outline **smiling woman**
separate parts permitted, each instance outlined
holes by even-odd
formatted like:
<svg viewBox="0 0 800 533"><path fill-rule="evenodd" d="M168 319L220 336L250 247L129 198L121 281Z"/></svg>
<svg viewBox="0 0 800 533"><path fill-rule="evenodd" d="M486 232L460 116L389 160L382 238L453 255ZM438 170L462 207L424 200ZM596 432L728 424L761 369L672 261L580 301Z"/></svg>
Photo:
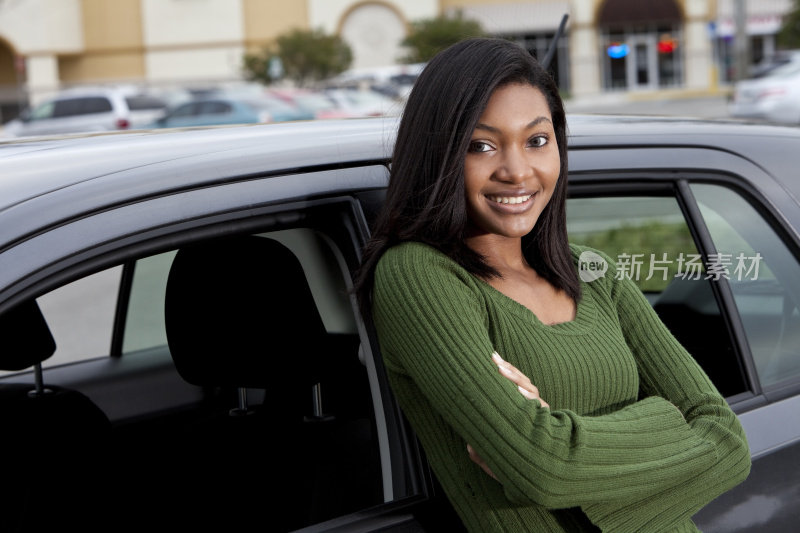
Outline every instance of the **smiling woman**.
<svg viewBox="0 0 800 533"><path fill-rule="evenodd" d="M411 93L398 131L386 201L365 249L357 289L363 312L371 313L390 383L402 409L413 427L450 502L468 531L546 531L683 532L698 531L690 517L707 503L743 480L750 470L749 449L740 423L706 375L660 320L633 281L617 275L615 264L603 252L567 243L565 208L567 163L565 112L551 77L527 51L505 40L470 38L442 52L428 64ZM577 258L587 253L609 264L604 276L579 280Z"/></svg>

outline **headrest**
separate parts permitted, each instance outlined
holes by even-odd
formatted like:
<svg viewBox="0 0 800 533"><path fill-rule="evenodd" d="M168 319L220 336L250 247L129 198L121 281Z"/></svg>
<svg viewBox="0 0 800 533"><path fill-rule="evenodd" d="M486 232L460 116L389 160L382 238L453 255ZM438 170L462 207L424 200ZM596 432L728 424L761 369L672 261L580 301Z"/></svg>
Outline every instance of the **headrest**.
<svg viewBox="0 0 800 533"><path fill-rule="evenodd" d="M165 307L165 319L168 344L178 371L187 382L201 386L220 386L266 388L271 384L303 375L312 385L316 377L303 372L305 356L320 354L324 349L326 331L316 306L300 262L288 248L273 239L249 235L219 239L188 246L179 250L172 264L167 283Z"/></svg>
<svg viewBox="0 0 800 533"><path fill-rule="evenodd" d="M0 315L0 337L4 346L0 352L0 370L16 371L28 368L49 358L55 352L56 346L55 341L36 301L30 300L22 303Z"/></svg>

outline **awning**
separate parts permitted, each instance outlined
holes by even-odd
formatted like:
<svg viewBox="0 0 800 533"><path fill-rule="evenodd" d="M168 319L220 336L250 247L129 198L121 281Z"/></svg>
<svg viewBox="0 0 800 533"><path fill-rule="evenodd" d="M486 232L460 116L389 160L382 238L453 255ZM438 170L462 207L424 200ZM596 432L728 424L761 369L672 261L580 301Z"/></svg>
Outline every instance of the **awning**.
<svg viewBox="0 0 800 533"><path fill-rule="evenodd" d="M598 13L597 24L601 26L624 26L635 24L672 23L682 22L682 13L674 0L606 0L602 5Z"/></svg>

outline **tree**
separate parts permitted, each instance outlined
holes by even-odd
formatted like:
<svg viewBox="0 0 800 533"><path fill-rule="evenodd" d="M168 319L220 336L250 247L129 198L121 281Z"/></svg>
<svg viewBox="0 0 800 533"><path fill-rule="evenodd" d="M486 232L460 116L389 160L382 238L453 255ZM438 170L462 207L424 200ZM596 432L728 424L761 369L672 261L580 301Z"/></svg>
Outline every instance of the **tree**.
<svg viewBox="0 0 800 533"><path fill-rule="evenodd" d="M486 35L480 24L475 21L464 18L459 10L453 17L442 16L430 19L424 19L412 23L409 35L403 40L402 45L407 48L408 54L400 60L407 63L423 63L428 61L440 51L466 38L484 36Z"/></svg>
<svg viewBox="0 0 800 533"><path fill-rule="evenodd" d="M265 83L270 83L284 77L291 79L300 87L331 77L347 69L352 61L352 53L350 48L340 37L325 34L322 30L305 30L295 29L279 36L273 46L266 47L259 53L244 55L244 67L245 75L248 79Z"/></svg>
<svg viewBox="0 0 800 533"><path fill-rule="evenodd" d="M777 43L780 48L787 49L793 49L800 48L800 0L794 0L792 9L784 16L781 27L777 35Z"/></svg>

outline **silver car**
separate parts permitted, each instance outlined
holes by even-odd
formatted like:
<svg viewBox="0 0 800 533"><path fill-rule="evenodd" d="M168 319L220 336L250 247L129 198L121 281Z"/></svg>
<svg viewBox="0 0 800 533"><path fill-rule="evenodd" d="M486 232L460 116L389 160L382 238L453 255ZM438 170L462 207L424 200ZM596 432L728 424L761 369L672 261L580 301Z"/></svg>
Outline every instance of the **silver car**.
<svg viewBox="0 0 800 533"><path fill-rule="evenodd" d="M20 117L9 122L3 127L3 133L7 136L16 137L135 129L151 122L162 114L167 104L161 98L132 89L114 88L80 88L65 91L22 113Z"/></svg>

